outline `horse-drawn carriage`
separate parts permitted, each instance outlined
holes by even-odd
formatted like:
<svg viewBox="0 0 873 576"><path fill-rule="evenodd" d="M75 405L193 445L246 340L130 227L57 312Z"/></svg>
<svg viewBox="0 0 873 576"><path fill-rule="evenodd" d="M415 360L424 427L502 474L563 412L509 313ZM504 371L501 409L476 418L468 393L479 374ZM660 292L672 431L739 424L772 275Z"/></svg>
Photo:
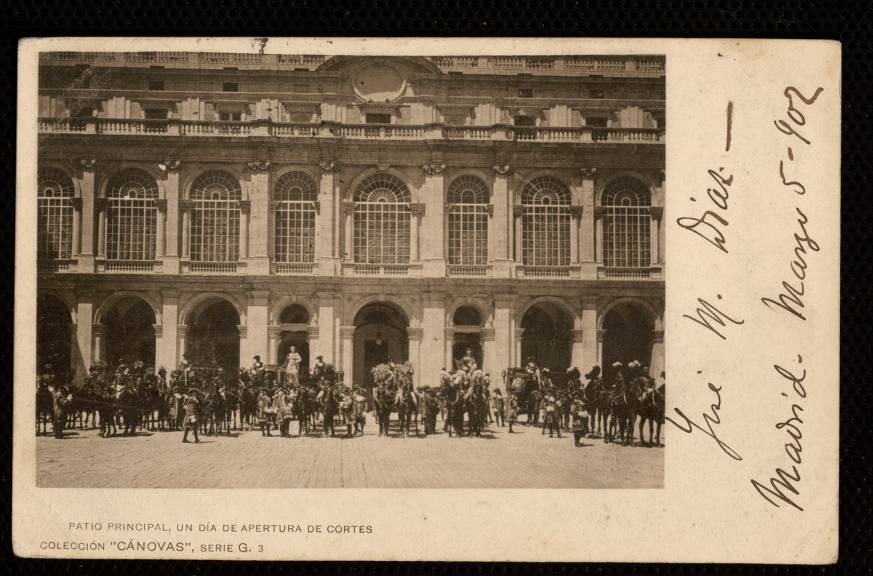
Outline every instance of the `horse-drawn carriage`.
<svg viewBox="0 0 873 576"><path fill-rule="evenodd" d="M504 384L507 391L515 396L517 403L519 414L527 414L527 423L536 423L539 418L539 403L542 397L541 390L541 385L535 373L531 373L524 368L513 368L512 367L503 371Z"/></svg>

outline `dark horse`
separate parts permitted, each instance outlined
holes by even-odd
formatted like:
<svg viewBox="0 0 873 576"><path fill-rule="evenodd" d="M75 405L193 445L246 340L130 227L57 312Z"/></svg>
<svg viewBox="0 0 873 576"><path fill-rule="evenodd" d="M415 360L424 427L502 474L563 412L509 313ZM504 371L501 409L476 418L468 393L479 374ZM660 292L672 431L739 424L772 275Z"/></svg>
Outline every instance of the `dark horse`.
<svg viewBox="0 0 873 576"><path fill-rule="evenodd" d="M393 397L390 390L386 387L381 385L374 390L374 403L375 413L379 430L378 437L388 436L390 424L390 416L393 406Z"/></svg>
<svg viewBox="0 0 873 576"><path fill-rule="evenodd" d="M417 399L411 389L411 385L406 385L401 388L395 401L397 410L401 434L404 438L408 437L413 420L415 421L415 435L419 435L417 424Z"/></svg>
<svg viewBox="0 0 873 576"><path fill-rule="evenodd" d="M42 434L48 435L48 422L52 420L53 416L53 394L49 387L43 383L39 383L36 394L36 434L40 436L40 423L42 423Z"/></svg>
<svg viewBox="0 0 873 576"><path fill-rule="evenodd" d="M123 422L123 430L122 434L125 436L132 435L136 435L136 428L140 420L140 412L138 395L135 389L129 385L124 385L118 393L116 400L117 412L122 416Z"/></svg>
<svg viewBox="0 0 873 576"><path fill-rule="evenodd" d="M484 387L478 383L471 387L466 399L466 407L468 414L468 436L473 436L480 437L484 426L486 416L488 409L487 400L484 393Z"/></svg>
<svg viewBox="0 0 873 576"><path fill-rule="evenodd" d="M645 382L638 412L639 420L639 429L640 443L651 446L653 442L653 427L655 430L654 437L655 445L661 447L661 430L665 415L665 385L659 388L655 388L653 380L649 377L643 376ZM644 425L647 420L649 424L649 436L648 441L644 441Z"/></svg>
<svg viewBox="0 0 873 576"><path fill-rule="evenodd" d="M320 404L324 416L323 427L323 437L335 436L335 427L334 420L339 410L339 402L336 391L333 385L327 385L320 394Z"/></svg>

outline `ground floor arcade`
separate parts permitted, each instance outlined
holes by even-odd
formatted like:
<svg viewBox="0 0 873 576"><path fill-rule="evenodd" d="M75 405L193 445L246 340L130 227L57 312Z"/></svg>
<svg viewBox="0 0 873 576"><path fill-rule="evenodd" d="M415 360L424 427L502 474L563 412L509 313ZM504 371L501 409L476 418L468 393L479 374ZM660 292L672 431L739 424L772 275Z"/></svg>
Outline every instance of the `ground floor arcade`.
<svg viewBox="0 0 873 576"><path fill-rule="evenodd" d="M502 282L435 283L408 281L371 281L346 284L305 279L293 282L227 281L218 277L183 283L115 278L111 285L100 279L85 278L74 283L40 282L38 298L37 359L40 367L50 361L58 372L80 381L91 364L103 361L114 363L140 361L157 367L176 368L184 355L195 365L216 363L231 369L249 365L257 353L268 366L280 366L292 346L303 357L303 369L313 364L318 354L344 372L345 380L368 385L371 366L390 360L412 362L418 384L435 384L441 368L451 368L469 350L498 386L503 368L523 365L528 356L559 374L573 365L586 372L595 364L608 368L613 362L642 361L656 377L664 368L663 282L538 283L532 286Z"/></svg>

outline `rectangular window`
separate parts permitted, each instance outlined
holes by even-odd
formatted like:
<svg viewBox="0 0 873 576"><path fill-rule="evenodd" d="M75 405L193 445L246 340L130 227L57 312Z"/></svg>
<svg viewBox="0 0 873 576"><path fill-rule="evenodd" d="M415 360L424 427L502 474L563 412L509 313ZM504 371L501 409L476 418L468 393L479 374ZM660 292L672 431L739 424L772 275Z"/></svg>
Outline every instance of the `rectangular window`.
<svg viewBox="0 0 873 576"><path fill-rule="evenodd" d="M586 125L590 127L601 128L607 128L607 118L604 116L590 116L586 118Z"/></svg>
<svg viewBox="0 0 873 576"><path fill-rule="evenodd" d="M365 118L367 124L391 124L392 117L391 114L379 113L368 113Z"/></svg>
<svg viewBox="0 0 873 576"><path fill-rule="evenodd" d="M239 92L239 82L224 82L222 85L222 92Z"/></svg>
<svg viewBox="0 0 873 576"><path fill-rule="evenodd" d="M530 127L536 126L536 120L533 116L521 115L519 116L515 116L513 120L515 126Z"/></svg>
<svg viewBox="0 0 873 576"><path fill-rule="evenodd" d="M162 80L153 80L148 82L148 91L165 91L165 82Z"/></svg>
<svg viewBox="0 0 873 576"><path fill-rule="evenodd" d="M532 88L519 88L518 91L518 97L521 98L532 98L534 97L534 93Z"/></svg>
<svg viewBox="0 0 873 576"><path fill-rule="evenodd" d="M227 122L237 122L241 121L242 112L233 112L225 111L219 113L219 117L220 121Z"/></svg>

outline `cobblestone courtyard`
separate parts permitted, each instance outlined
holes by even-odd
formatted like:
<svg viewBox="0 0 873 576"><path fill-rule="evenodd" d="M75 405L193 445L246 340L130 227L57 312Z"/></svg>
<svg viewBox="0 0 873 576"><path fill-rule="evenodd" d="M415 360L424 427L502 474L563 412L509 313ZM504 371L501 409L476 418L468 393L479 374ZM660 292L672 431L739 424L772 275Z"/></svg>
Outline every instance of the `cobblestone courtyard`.
<svg viewBox="0 0 873 576"><path fill-rule="evenodd" d="M574 448L572 437L550 438L531 426L518 425L510 436L506 429L492 424L481 438L450 438L442 432L426 438L377 437L375 424L369 418L365 435L350 439L310 437L262 437L259 431L233 431L231 436L201 437L200 443L181 444L181 432L141 432L135 437L100 438L95 430L69 431L63 440L40 436L37 441L37 480L39 487L174 488L622 488L660 488L663 484L664 448L622 447L587 438L584 447ZM291 427L297 432L297 421Z"/></svg>

